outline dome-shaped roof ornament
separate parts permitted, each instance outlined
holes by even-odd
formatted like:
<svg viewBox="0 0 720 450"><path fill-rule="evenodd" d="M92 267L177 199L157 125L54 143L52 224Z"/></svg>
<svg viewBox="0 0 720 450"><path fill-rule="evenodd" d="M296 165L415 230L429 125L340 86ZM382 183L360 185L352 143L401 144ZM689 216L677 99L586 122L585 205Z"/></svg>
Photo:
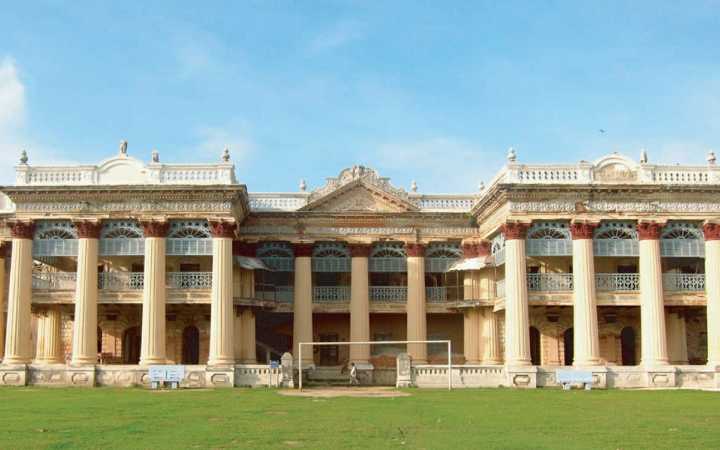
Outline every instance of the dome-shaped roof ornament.
<svg viewBox="0 0 720 450"><path fill-rule="evenodd" d="M707 158L706 157L709 166L710 165L714 166L716 163L716 156L714 151L710 150L708 153Z"/></svg>
<svg viewBox="0 0 720 450"><path fill-rule="evenodd" d="M512 147L511 146L508 150L507 155L507 160L512 163L516 162L517 156L515 149Z"/></svg>
<svg viewBox="0 0 720 450"><path fill-rule="evenodd" d="M411 183L411 188L410 188L412 192L417 192L418 188L418 186L415 180L414 179Z"/></svg>
<svg viewBox="0 0 720 450"><path fill-rule="evenodd" d="M222 156L222 161L227 163L228 162L230 161L230 151L228 146L225 146Z"/></svg>
<svg viewBox="0 0 720 450"><path fill-rule="evenodd" d="M21 151L20 160L19 159L21 165L22 163L23 165L27 164L29 159L28 158L27 152L24 150Z"/></svg>
<svg viewBox="0 0 720 450"><path fill-rule="evenodd" d="M124 157L124 156L128 156L127 155L128 142L126 140L122 140L120 141L119 150L119 154Z"/></svg>
<svg viewBox="0 0 720 450"><path fill-rule="evenodd" d="M643 164L647 164L648 162L648 155L646 149L642 148L644 149L641 149L640 159L640 163Z"/></svg>
<svg viewBox="0 0 720 450"><path fill-rule="evenodd" d="M301 179L300 181L299 188L301 192L306 192L307 188L307 187L306 183L304 179Z"/></svg>

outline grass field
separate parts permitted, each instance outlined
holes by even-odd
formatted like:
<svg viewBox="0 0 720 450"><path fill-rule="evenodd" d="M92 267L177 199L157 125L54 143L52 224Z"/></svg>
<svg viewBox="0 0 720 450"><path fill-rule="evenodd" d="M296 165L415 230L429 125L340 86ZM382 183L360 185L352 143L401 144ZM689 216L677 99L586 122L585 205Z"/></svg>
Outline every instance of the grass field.
<svg viewBox="0 0 720 450"><path fill-rule="evenodd" d="M557 390L410 390L411 396L394 398L308 398L280 396L277 391L259 389L189 390L174 392L152 392L148 390L0 388L0 448L282 448L336 449L341 448L534 448L628 449L633 448L720 448L720 393L688 391L579 391L565 392Z"/></svg>

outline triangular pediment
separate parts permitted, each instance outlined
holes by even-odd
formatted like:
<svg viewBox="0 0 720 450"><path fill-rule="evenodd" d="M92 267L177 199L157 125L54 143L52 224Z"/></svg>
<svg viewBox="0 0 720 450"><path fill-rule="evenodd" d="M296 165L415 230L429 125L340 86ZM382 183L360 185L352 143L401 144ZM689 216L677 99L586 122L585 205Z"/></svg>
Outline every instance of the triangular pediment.
<svg viewBox="0 0 720 450"><path fill-rule="evenodd" d="M398 196L359 179L349 183L312 201L299 211L330 212L357 212L390 213L417 211L417 206Z"/></svg>

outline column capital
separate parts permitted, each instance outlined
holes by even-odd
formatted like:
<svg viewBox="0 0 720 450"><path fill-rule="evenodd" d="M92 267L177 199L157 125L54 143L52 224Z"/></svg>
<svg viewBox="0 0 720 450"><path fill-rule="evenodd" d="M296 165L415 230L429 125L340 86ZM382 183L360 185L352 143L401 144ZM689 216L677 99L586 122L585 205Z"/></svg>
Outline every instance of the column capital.
<svg viewBox="0 0 720 450"><path fill-rule="evenodd" d="M145 221L140 221L140 225L143 227L144 233L144 237L148 237L165 238L168 233L170 225L168 221L162 221L149 220Z"/></svg>
<svg viewBox="0 0 720 450"><path fill-rule="evenodd" d="M8 224L9 225L11 237L15 239L33 239L35 228L35 223L31 221L15 221Z"/></svg>
<svg viewBox="0 0 720 450"><path fill-rule="evenodd" d="M294 255L296 257L311 257L313 252L313 248L314 244L312 243L293 243Z"/></svg>
<svg viewBox="0 0 720 450"><path fill-rule="evenodd" d="M251 242L253 243L235 240L233 243L233 255L237 256L254 257L256 256L257 247L257 243Z"/></svg>
<svg viewBox="0 0 720 450"><path fill-rule="evenodd" d="M234 239L235 237L236 223L227 221L209 221L209 225L211 233L214 238L227 238Z"/></svg>
<svg viewBox="0 0 720 450"><path fill-rule="evenodd" d="M462 245L463 254L464 258L472 258L488 256L490 255L490 242L485 240L470 242L472 241L464 242Z"/></svg>
<svg viewBox="0 0 720 450"><path fill-rule="evenodd" d="M570 229L571 235L573 240L592 239L594 232L598 225L597 223L579 222L574 222L570 224Z"/></svg>
<svg viewBox="0 0 720 450"><path fill-rule="evenodd" d="M640 222L637 224L638 236L639 240L659 240L662 230L664 224L656 222Z"/></svg>
<svg viewBox="0 0 720 450"><path fill-rule="evenodd" d="M506 240L524 240L530 225L529 223L515 222L508 222L503 224L501 228L501 232Z"/></svg>
<svg viewBox="0 0 720 450"><path fill-rule="evenodd" d="M82 220L84 221L75 221L73 222L78 233L78 238L99 239L102 228L102 223L99 221Z"/></svg>
<svg viewBox="0 0 720 450"><path fill-rule="evenodd" d="M425 253L425 245L418 243L405 243L405 247L406 251L408 257L423 257Z"/></svg>
<svg viewBox="0 0 720 450"><path fill-rule="evenodd" d="M716 223L712 223L708 222L703 225L704 240L707 241L716 240L720 240L720 224Z"/></svg>
<svg viewBox="0 0 720 450"><path fill-rule="evenodd" d="M363 257L368 258L371 252L372 246L367 244L348 244L349 251L352 257Z"/></svg>

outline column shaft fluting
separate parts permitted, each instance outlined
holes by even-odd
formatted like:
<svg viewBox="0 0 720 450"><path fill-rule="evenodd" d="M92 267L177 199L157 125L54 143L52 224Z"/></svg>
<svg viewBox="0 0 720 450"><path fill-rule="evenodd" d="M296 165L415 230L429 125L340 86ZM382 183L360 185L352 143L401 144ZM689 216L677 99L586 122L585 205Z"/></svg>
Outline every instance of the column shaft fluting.
<svg viewBox="0 0 720 450"><path fill-rule="evenodd" d="M407 340L412 341L420 341L427 340L427 326L426 303L424 246L419 244L406 244L407 258ZM427 344L423 343L419 344L407 344L408 353L415 364L427 364Z"/></svg>
<svg viewBox="0 0 720 450"><path fill-rule="evenodd" d="M77 222L76 227L79 237L78 243L77 274L73 331L71 365L89 365L97 363L98 358L97 337L98 270L100 224L91 222Z"/></svg>
<svg viewBox="0 0 720 450"><path fill-rule="evenodd" d="M508 366L524 366L531 365L529 334L529 317L526 266L525 237L528 225L520 223L506 223L503 228L505 238L505 361Z"/></svg>
<svg viewBox="0 0 720 450"><path fill-rule="evenodd" d="M241 356L241 360L243 364L257 364L256 347L256 320L255 313L252 309L248 308L241 311L241 318L242 322L241 327L242 338L241 347L242 351Z"/></svg>
<svg viewBox="0 0 720 450"><path fill-rule="evenodd" d="M500 334L500 326L497 314L493 312L492 308L485 308L481 315L482 322L481 333L481 350L482 364L489 365L495 365L502 364L502 352Z"/></svg>
<svg viewBox="0 0 720 450"><path fill-rule="evenodd" d="M12 241L12 249L8 296L7 319L5 346L5 351L3 363L9 365L30 363L32 356L30 322L31 324L32 271L32 241L34 230L33 224L19 222L11 225Z"/></svg>
<svg viewBox="0 0 720 450"><path fill-rule="evenodd" d="M667 340L669 360L671 364L680 365L688 365L687 339L685 318L683 314L679 312L669 312L667 315Z"/></svg>
<svg viewBox="0 0 720 450"><path fill-rule="evenodd" d="M140 365L163 364L167 363L166 350L166 237L169 226L167 222L144 222L145 242L144 277Z"/></svg>
<svg viewBox="0 0 720 450"><path fill-rule="evenodd" d="M0 242L0 362L3 359L5 346L5 322L4 314L6 302L5 279L6 281L6 260L5 256L9 245L7 242Z"/></svg>
<svg viewBox="0 0 720 450"><path fill-rule="evenodd" d="M646 366L668 365L667 339L666 332L661 258L659 237L661 228L661 224L650 222L642 222L638 224L639 244L641 315L641 332L642 364Z"/></svg>
<svg viewBox="0 0 720 450"><path fill-rule="evenodd" d="M293 336L294 356L297 360L299 353L299 343L313 342L313 333L312 292L312 266L311 262L312 248L312 244L297 244L293 247L295 252L294 297ZM304 365L313 364L313 349L309 346L304 346L302 357Z"/></svg>
<svg viewBox="0 0 720 450"><path fill-rule="evenodd" d="M474 309L469 309L464 312L464 355L466 364L479 364L481 355L480 354L480 349L481 317L480 310L472 308Z"/></svg>
<svg viewBox="0 0 720 450"><path fill-rule="evenodd" d="M211 303L210 346L208 365L232 365L235 361L234 320L233 291L233 242L234 232L236 227L234 223L226 222L210 222L211 229L213 234L213 261L212 276Z"/></svg>
<svg viewBox="0 0 720 450"><path fill-rule="evenodd" d="M36 351L35 362L42 364L61 364L65 362L63 352L61 329L61 311L56 308L52 308L39 313L38 320L37 347Z"/></svg>
<svg viewBox="0 0 720 450"><path fill-rule="evenodd" d="M589 366L601 364L597 315L595 275L593 245L593 232L596 225L584 223L573 223L571 227L573 242L573 254L572 258L574 302L573 307L573 331L574 347L573 365L578 366Z"/></svg>
<svg viewBox="0 0 720 450"><path fill-rule="evenodd" d="M351 255L351 288L350 311L350 341L370 341L369 303L369 258L370 246L364 245L350 245ZM370 345L361 344L363 345L351 345L349 349L349 357L350 361L358 364L365 364L369 363L370 355Z"/></svg>
<svg viewBox="0 0 720 450"><path fill-rule="evenodd" d="M707 331L707 348L708 353L707 364L712 367L720 366L720 224L710 223L704 224L705 246L705 276Z"/></svg>

